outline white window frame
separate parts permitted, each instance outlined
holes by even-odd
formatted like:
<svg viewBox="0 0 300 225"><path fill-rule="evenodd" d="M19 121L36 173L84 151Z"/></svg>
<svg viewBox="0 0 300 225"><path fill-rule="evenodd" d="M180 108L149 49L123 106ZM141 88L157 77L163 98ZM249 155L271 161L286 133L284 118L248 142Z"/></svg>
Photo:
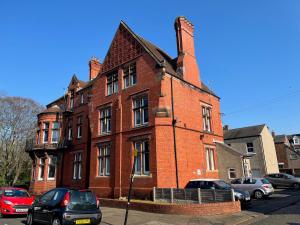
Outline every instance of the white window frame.
<svg viewBox="0 0 300 225"><path fill-rule="evenodd" d="M118 92L118 71L116 71L111 73L106 76L106 84L107 92L106 90L107 96L108 96Z"/></svg>
<svg viewBox="0 0 300 225"><path fill-rule="evenodd" d="M136 64L137 63L133 63L129 65L123 69L123 77L124 89L131 87L135 85L136 85L137 81Z"/></svg>
<svg viewBox="0 0 300 225"><path fill-rule="evenodd" d="M254 153L255 151L254 150L254 146L253 142L247 142L246 145L247 153ZM252 151L249 151L249 149L252 149ZM253 146L248 146L250 144Z"/></svg>
<svg viewBox="0 0 300 225"><path fill-rule="evenodd" d="M82 152L76 152L78 153L74 153L73 170L73 180L78 180L82 179L82 160L83 162L82 158L83 156Z"/></svg>
<svg viewBox="0 0 300 225"><path fill-rule="evenodd" d="M215 169L215 163L214 148L209 146L206 146L205 149L206 158L207 170L210 171L214 171Z"/></svg>
<svg viewBox="0 0 300 225"><path fill-rule="evenodd" d="M74 91L71 91L70 100L70 109L73 109L74 107Z"/></svg>
<svg viewBox="0 0 300 225"><path fill-rule="evenodd" d="M42 139L42 143L44 144L49 142L49 127L50 123L48 122L43 122L43 132L42 137L43 135ZM47 139L45 142L45 134L47 131ZM47 123L47 127L46 125Z"/></svg>
<svg viewBox="0 0 300 225"><path fill-rule="evenodd" d="M204 131L211 132L212 130L212 118L211 116L212 108L208 106L202 105L202 117L203 129Z"/></svg>
<svg viewBox="0 0 300 225"><path fill-rule="evenodd" d="M51 138L51 143L58 143L59 141L60 136L59 131L60 131L59 128L60 130L59 122L55 121L56 122L52 122ZM57 132L57 141L53 140L54 134L54 132ZM57 128L55 128L55 126L53 125L58 124Z"/></svg>
<svg viewBox="0 0 300 225"><path fill-rule="evenodd" d="M45 179L45 169L46 159L44 158L40 158L39 161L38 170L39 168L38 173L38 180L41 181ZM42 174L41 169L43 166L43 172Z"/></svg>
<svg viewBox="0 0 300 225"><path fill-rule="evenodd" d="M147 94L142 96L136 97L133 100L133 117L134 127L136 127L148 125L149 121L149 102ZM139 118L139 123L138 120L138 116Z"/></svg>
<svg viewBox="0 0 300 225"><path fill-rule="evenodd" d="M148 139L143 139L145 140L136 141L133 143L134 149L134 151L137 151L137 155L138 156L134 157L135 163L134 175L145 176L149 176L150 174L150 144ZM148 164L148 169L146 168L146 164ZM146 149L146 147L147 145L148 149Z"/></svg>
<svg viewBox="0 0 300 225"><path fill-rule="evenodd" d="M237 177L237 173L236 168L228 168L228 178L231 179L236 179ZM233 177L231 177L231 173L234 173L236 175Z"/></svg>
<svg viewBox="0 0 300 225"><path fill-rule="evenodd" d="M295 145L300 145L300 140L296 135L293 139L294 146Z"/></svg>
<svg viewBox="0 0 300 225"><path fill-rule="evenodd" d="M84 93L81 93L80 96L80 104L83 104L84 102Z"/></svg>
<svg viewBox="0 0 300 225"><path fill-rule="evenodd" d="M70 142L73 138L73 132L72 121L69 121L68 124L68 139Z"/></svg>
<svg viewBox="0 0 300 225"><path fill-rule="evenodd" d="M47 180L55 180L57 168L57 157L55 156L49 156L48 159L48 173ZM49 176L50 172L50 167L53 166L54 166L54 176L52 177Z"/></svg>
<svg viewBox="0 0 300 225"><path fill-rule="evenodd" d="M77 119L77 139L83 138L82 137L82 116L78 116Z"/></svg>
<svg viewBox="0 0 300 225"><path fill-rule="evenodd" d="M106 134L111 133L111 124L112 110L111 106L104 108L99 110L99 117L100 129L100 134Z"/></svg>
<svg viewBox="0 0 300 225"><path fill-rule="evenodd" d="M98 148L98 176L110 176L110 156L111 148L110 144L105 144L103 145L99 145Z"/></svg>

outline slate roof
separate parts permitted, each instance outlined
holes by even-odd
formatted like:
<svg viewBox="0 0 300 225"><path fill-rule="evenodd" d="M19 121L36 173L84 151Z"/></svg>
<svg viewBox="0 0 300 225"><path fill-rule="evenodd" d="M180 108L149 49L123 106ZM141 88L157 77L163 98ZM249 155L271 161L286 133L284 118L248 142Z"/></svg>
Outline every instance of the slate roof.
<svg viewBox="0 0 300 225"><path fill-rule="evenodd" d="M261 125L253 126L246 127L227 130L224 130L224 140L233 139L243 138L248 137L252 137L259 136L261 133L263 129L266 125L264 124Z"/></svg>
<svg viewBox="0 0 300 225"><path fill-rule="evenodd" d="M162 65L163 61L166 69L166 72L179 78L183 80L182 75L176 72L176 64L177 58L172 59L167 53L149 41L141 37L133 32L130 28L125 22L121 21L121 23L144 48L154 59L158 64ZM218 98L220 98L201 81L202 85L201 90L208 93L213 95Z"/></svg>
<svg viewBox="0 0 300 225"><path fill-rule="evenodd" d="M286 139L286 135L276 135L274 138L274 142L277 143L284 143Z"/></svg>
<svg viewBox="0 0 300 225"><path fill-rule="evenodd" d="M39 114L55 113L57 113L62 111L62 110L58 105L54 105L46 109L40 113Z"/></svg>
<svg viewBox="0 0 300 225"><path fill-rule="evenodd" d="M183 80L182 75L176 72L176 64L177 58L173 58L171 57L164 51L149 41L145 39L133 32L129 26L123 21L120 22L121 26L122 24L142 46L157 63L162 66L164 63L165 69L166 67L166 72L177 77L182 80ZM94 79L90 81L85 82L81 80L78 79L75 74L74 74L71 80L71 83L73 78L77 80L79 82L79 86L83 89L93 84ZM197 88L201 90L218 98L219 98L212 90L211 91L207 85L205 85L201 80L202 86ZM54 103L58 100L65 96L63 96L46 105L48 106Z"/></svg>

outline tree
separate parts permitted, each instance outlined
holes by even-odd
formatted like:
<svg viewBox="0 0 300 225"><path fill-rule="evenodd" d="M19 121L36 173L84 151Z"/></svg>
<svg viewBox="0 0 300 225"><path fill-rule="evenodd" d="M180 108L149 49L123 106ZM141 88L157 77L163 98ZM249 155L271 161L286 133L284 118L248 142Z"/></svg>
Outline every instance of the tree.
<svg viewBox="0 0 300 225"><path fill-rule="evenodd" d="M20 176L29 176L31 167L31 160L25 150L26 140L34 138L36 131L36 115L43 110L43 107L34 100L20 97L14 97L0 96L0 179L4 185L14 185L18 180Z"/></svg>

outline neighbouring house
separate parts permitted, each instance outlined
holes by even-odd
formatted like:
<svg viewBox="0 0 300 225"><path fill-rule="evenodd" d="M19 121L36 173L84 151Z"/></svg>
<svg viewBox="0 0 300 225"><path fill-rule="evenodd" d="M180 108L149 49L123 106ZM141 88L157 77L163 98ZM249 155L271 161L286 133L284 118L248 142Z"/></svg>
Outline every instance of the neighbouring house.
<svg viewBox="0 0 300 225"><path fill-rule="evenodd" d="M229 182L234 179L245 176L249 176L250 167L249 164L249 159L247 159L246 155L237 150L223 142L216 142L216 147L218 162L219 175L220 179L224 180L228 182Z"/></svg>
<svg viewBox="0 0 300 225"><path fill-rule="evenodd" d="M264 123L263 125L252 126L234 129L224 129L224 142L228 145L237 150L244 155L249 159L250 175L254 177L261 177L266 174L279 172L278 164L274 142L272 135L267 127Z"/></svg>
<svg viewBox="0 0 300 225"><path fill-rule="evenodd" d="M219 178L218 163L215 141L223 141L223 133L220 112L220 98L206 86L201 80L195 53L194 42L194 25L184 17L178 17L175 21L175 29L177 41L177 56L172 57L156 46L135 33L122 21L118 28L103 62L93 57L89 63L90 69L89 80L85 82L80 80L74 75L71 80L66 94L48 105L46 110L38 115L38 123L37 138L32 145L28 144L27 150L33 160L32 176L30 191L34 193L43 192L55 186L64 186L76 188L89 188L101 197L117 198L127 195L129 187L129 179L135 159L133 192L134 196L147 199L154 187L184 187L190 179L201 178Z"/></svg>
<svg viewBox="0 0 300 225"><path fill-rule="evenodd" d="M300 176L300 136L299 134L291 135L276 135L276 137L274 133L274 141L278 160L278 164L280 172L283 172L298 176Z"/></svg>

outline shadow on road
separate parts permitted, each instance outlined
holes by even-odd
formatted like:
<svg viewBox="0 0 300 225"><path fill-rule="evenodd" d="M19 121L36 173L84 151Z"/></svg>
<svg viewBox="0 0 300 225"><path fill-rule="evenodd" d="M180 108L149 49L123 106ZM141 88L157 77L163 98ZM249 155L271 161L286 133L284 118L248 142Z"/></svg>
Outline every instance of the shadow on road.
<svg viewBox="0 0 300 225"><path fill-rule="evenodd" d="M247 208L247 211L249 211L266 214L276 214L277 212L276 211L282 208L295 204L300 201L300 190L290 189L276 189L274 194L269 197L259 200L254 199L252 202L251 206ZM278 214L288 214L286 213L281 213L279 211Z"/></svg>

